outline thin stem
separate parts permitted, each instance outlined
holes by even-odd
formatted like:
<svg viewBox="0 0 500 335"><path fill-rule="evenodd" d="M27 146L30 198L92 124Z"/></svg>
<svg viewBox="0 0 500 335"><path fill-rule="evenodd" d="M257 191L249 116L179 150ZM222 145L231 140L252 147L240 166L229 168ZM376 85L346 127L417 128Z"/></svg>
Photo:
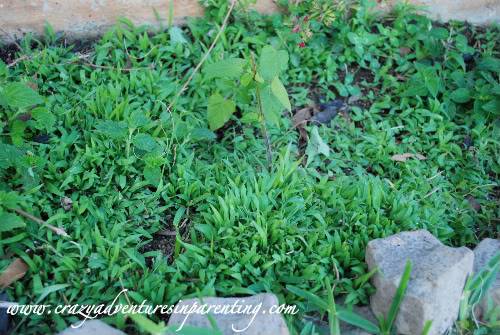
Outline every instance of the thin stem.
<svg viewBox="0 0 500 335"><path fill-rule="evenodd" d="M264 139L266 147L266 152L268 167L269 172L271 171L272 167L272 150L270 138L268 134L264 116L262 108L262 106L260 94L260 90L257 86L256 92L258 103L260 118L261 126Z"/></svg>
<svg viewBox="0 0 500 335"><path fill-rule="evenodd" d="M69 236L64 229L56 227L47 223L43 220L28 213L20 209L14 208L16 209L13 209L16 213L28 219L41 225L47 226L47 227L55 233L59 235L67 237Z"/></svg>
<svg viewBox="0 0 500 335"><path fill-rule="evenodd" d="M169 113L179 98L185 90L196 74L208 57L215 46L222 33L225 29L227 25L230 15L234 8L237 0L231 0L231 4L225 17L222 25L220 29L212 43L209 48L195 68L190 75L182 87L177 93L169 105L168 104L167 110Z"/></svg>
<svg viewBox="0 0 500 335"><path fill-rule="evenodd" d="M270 138L268 134L267 128L266 126L262 103L261 98L260 89L258 85L256 85L256 91L257 103L260 117L261 129L264 139L266 147L266 154L269 172L271 172L272 166L272 150ZM253 71L253 76L257 75L256 65L253 53L251 53L251 59Z"/></svg>

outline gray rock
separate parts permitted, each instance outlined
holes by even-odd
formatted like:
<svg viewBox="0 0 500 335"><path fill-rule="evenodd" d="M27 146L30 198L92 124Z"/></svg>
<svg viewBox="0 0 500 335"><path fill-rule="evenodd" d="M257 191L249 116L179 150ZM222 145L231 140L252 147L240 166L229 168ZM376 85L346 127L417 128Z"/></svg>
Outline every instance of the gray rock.
<svg viewBox="0 0 500 335"><path fill-rule="evenodd" d="M452 326L458 315L460 299L466 279L472 270L474 255L472 251L465 247L457 248L447 247L427 231L421 230L412 232L404 232L382 239L377 239L369 242L366 252L366 261L370 270L378 267L379 270L372 279L376 292L371 298L371 308L375 315L386 315L391 303L408 259L412 262L411 278L403 301L400 307L395 325L399 334L420 334L427 320L433 320L429 335L442 334Z"/></svg>
<svg viewBox="0 0 500 335"><path fill-rule="evenodd" d="M77 328L72 328L71 326L62 331L57 335L126 335L125 333L112 327L108 325L102 321L98 320L87 320L81 327Z"/></svg>
<svg viewBox="0 0 500 335"><path fill-rule="evenodd" d="M487 264L491 258L497 254L500 250L500 239L495 239L488 238L481 241L474 250L474 264L473 269L474 273L480 272ZM480 317L489 310L488 305L490 300L491 302L490 308L500 308L500 274L497 274L496 280L494 282L479 305L477 311L478 316Z"/></svg>
<svg viewBox="0 0 500 335"><path fill-rule="evenodd" d="M180 311L180 308L190 308L204 304L208 306L212 306L212 316L223 335L243 334L248 335L289 335L289 331L286 325L284 318L279 314L270 314L268 309L272 306L280 306L276 296L272 294L259 294L250 297L234 298L219 298L211 297L203 298L203 303L198 299L190 299L185 301L181 301L176 305L176 310ZM184 313L173 313L170 318L168 324L170 326L174 326L182 325L185 319L184 326L189 326L212 329L208 317L204 314L197 313L189 314L184 311ZM229 313L227 309L225 314L221 308L217 312L216 306L231 308L232 306L241 306L241 312L245 308L254 313L235 313L239 307L233 309L234 313ZM237 332L237 330L245 330L242 332ZM170 334L176 334L174 331Z"/></svg>

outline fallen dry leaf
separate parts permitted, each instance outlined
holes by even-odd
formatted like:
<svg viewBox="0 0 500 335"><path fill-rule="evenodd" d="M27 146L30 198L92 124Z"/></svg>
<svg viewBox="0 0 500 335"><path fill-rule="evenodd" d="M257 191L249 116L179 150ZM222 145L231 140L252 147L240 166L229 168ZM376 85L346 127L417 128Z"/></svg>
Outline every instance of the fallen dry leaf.
<svg viewBox="0 0 500 335"><path fill-rule="evenodd" d="M417 153L418 154L409 153L406 153L402 154L397 154L392 156L391 159L392 161L405 162L406 162L406 160L410 158L414 158L420 160L425 160L426 158L426 157L422 155Z"/></svg>
<svg viewBox="0 0 500 335"><path fill-rule="evenodd" d="M306 107L299 110L295 113L293 118L294 126L294 127L298 127L304 124L311 118L312 114L312 108L310 107Z"/></svg>
<svg viewBox="0 0 500 335"><path fill-rule="evenodd" d="M0 286L2 289L8 286L25 275L28 270L28 266L20 258L16 258L7 268L0 276Z"/></svg>
<svg viewBox="0 0 500 335"><path fill-rule="evenodd" d="M28 82L27 81L26 85L31 88L35 91L38 91L38 85L34 82L30 82L32 81Z"/></svg>
<svg viewBox="0 0 500 335"><path fill-rule="evenodd" d="M406 76L399 74L397 74L396 77L397 80L401 81L405 81L407 80Z"/></svg>
<svg viewBox="0 0 500 335"><path fill-rule="evenodd" d="M481 206L479 202L472 196L467 196L467 198L466 198L469 203L474 210L475 211L477 212L481 210Z"/></svg>
<svg viewBox="0 0 500 335"><path fill-rule="evenodd" d="M299 110L294 114L293 119L293 125L298 129L300 136L300 140L305 141L308 139L306 129L305 131L305 126L310 118L312 117L312 108L310 107L306 107Z"/></svg>
<svg viewBox="0 0 500 335"><path fill-rule="evenodd" d="M410 48L406 47L401 47L399 50L399 52L401 56L405 56L411 53L413 51Z"/></svg>

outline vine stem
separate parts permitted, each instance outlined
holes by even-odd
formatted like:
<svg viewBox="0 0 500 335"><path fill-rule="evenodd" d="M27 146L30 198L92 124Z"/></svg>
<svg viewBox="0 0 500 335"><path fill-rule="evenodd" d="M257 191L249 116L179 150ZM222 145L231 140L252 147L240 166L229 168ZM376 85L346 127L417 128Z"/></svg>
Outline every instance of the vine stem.
<svg viewBox="0 0 500 335"><path fill-rule="evenodd" d="M271 172L272 168L272 150L270 138L268 133L263 110L262 102L261 98L260 89L258 85L256 85L256 94L258 107L260 118L261 128L265 143L266 147L266 154L268 166L268 171ZM253 52L251 54L251 59L254 78L257 73L255 60Z"/></svg>
<svg viewBox="0 0 500 335"><path fill-rule="evenodd" d="M179 98L186 89L187 87L208 57L225 29L227 25L230 16L236 4L237 0L231 0L231 4L225 17L223 23L216 36L209 48L204 55L181 88L177 93L169 105L168 104L167 110L169 113Z"/></svg>

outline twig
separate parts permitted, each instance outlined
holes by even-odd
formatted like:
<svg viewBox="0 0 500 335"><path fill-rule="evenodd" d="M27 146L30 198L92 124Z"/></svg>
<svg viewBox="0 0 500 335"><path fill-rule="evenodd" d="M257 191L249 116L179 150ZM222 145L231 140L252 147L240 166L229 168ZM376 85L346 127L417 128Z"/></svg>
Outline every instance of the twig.
<svg viewBox="0 0 500 335"><path fill-rule="evenodd" d="M24 60L27 60L31 58L32 57L26 56L28 55L24 55L20 57L11 62L12 63L7 64L8 69L9 68L14 66L18 63Z"/></svg>
<svg viewBox="0 0 500 335"><path fill-rule="evenodd" d="M65 231L64 229L56 227L47 223L43 220L32 215L20 209L14 209L15 212L20 215L24 217L41 225L46 226L55 233L62 236L66 237L70 237L69 236Z"/></svg>
<svg viewBox="0 0 500 335"><path fill-rule="evenodd" d="M170 104L168 105L167 109L169 113L179 98L186 89L196 74L208 57L215 46L222 33L225 29L227 25L230 15L234 8L237 0L232 0L230 7L225 17L222 25L214 40L200 61L192 72L189 77L181 88L174 97Z"/></svg>

